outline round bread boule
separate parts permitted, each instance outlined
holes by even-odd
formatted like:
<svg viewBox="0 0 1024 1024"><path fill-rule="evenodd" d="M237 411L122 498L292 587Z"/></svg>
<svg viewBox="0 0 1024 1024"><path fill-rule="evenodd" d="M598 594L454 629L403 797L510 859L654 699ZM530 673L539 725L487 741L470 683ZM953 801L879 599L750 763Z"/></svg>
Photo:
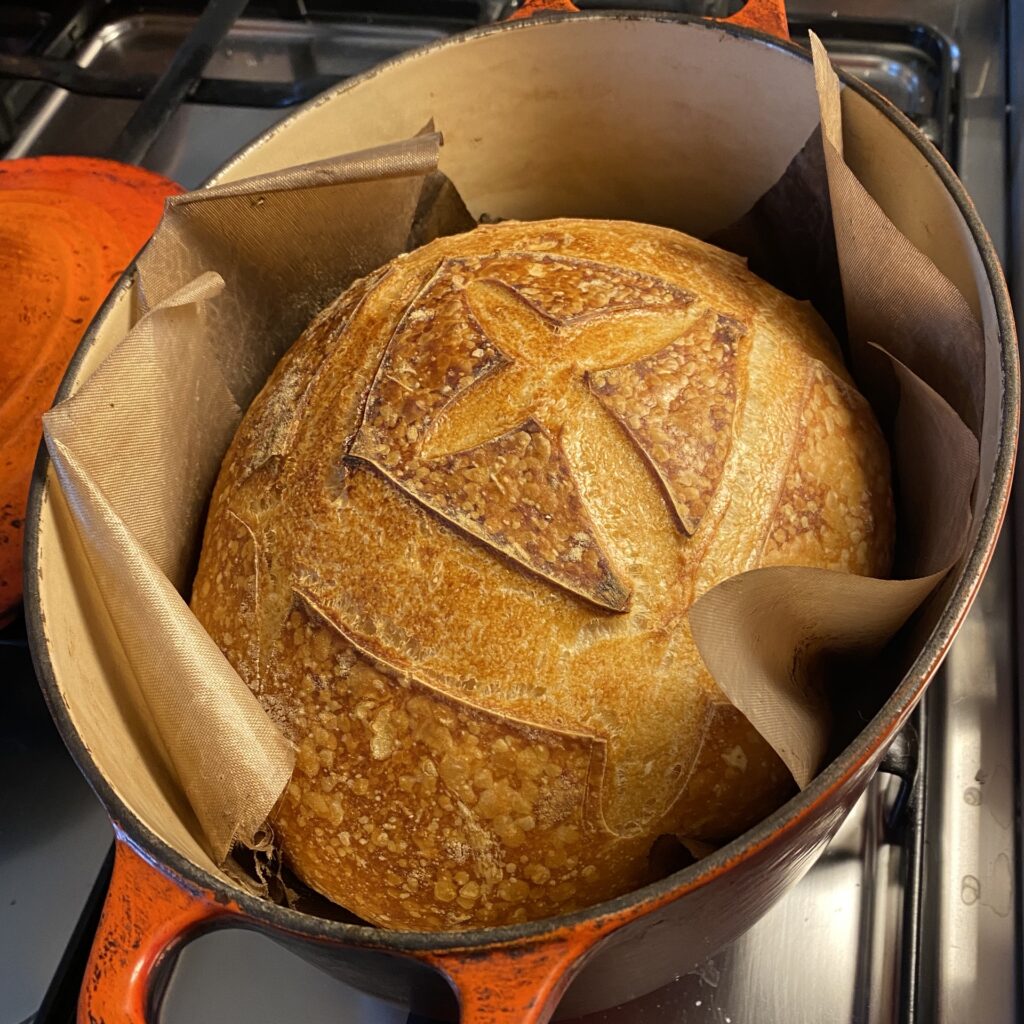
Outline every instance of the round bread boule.
<svg viewBox="0 0 1024 1024"><path fill-rule="evenodd" d="M882 576L890 569L893 523L887 449L868 405L852 385L830 333L813 310L751 275L742 259L674 231L625 221L504 222L433 242L355 283L312 322L253 402L223 463L210 511L193 599L195 613L298 751L295 775L270 819L286 859L305 883L369 921L392 928L427 930L497 925L571 911L649 881L651 845L664 833L705 844L728 840L773 810L794 788L783 763L711 679L692 640L686 612L700 594L731 575L759 566L797 564Z"/></svg>

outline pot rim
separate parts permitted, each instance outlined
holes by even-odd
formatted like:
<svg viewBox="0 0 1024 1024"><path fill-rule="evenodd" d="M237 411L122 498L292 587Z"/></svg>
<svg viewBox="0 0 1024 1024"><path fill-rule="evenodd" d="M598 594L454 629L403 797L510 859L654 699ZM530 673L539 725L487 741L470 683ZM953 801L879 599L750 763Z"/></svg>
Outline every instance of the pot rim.
<svg viewBox="0 0 1024 1024"><path fill-rule="evenodd" d="M411 954L497 946L564 932L582 924L638 917L703 886L759 852L820 809L874 756L880 753L906 719L945 656L984 579L1007 508L1016 450L1020 384L1015 328L1010 299L998 255L964 187L944 157L908 118L872 89L838 68L841 83L869 102L906 135L937 174L963 216L980 255L993 296L1000 337L1001 411L992 489L982 516L979 533L932 633L891 696L844 750L802 790L761 822L714 853L672 875L615 898L569 914L500 927L440 932L397 931L324 919L272 903L229 884L191 862L147 827L115 792L91 756L73 724L50 660L40 592L39 540L42 502L50 463L44 441L39 446L28 504L25 543L25 610L34 667L48 705L68 750L109 813L119 840L129 842L148 862L189 890L206 890L217 902L233 904L251 920L297 936ZM243 158L307 112L395 66L431 52L501 32L528 31L554 21L636 21L691 25L769 46L785 56L811 62L810 50L753 29L698 17L651 12L594 11L568 15L554 15L482 26L397 56L320 94L243 148L205 183L215 184ZM98 311L69 364L53 404L73 394L84 357L95 343L97 326L130 287L137 265L133 260Z"/></svg>

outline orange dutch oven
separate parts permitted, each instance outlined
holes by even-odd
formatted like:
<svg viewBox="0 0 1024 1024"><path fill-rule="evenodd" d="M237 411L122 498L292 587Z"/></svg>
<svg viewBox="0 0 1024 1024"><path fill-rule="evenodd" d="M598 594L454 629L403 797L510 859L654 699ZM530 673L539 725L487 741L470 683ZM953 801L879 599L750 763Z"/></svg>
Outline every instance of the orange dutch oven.
<svg viewBox="0 0 1024 1024"><path fill-rule="evenodd" d="M233 926L258 929L333 974L368 992L440 1017L454 1014L453 990L463 1022L544 1022L553 1014L578 1015L618 1005L662 986L739 936L807 872L867 785L889 745L939 666L981 585L1006 509L1016 445L1019 394L1016 342L1008 293L995 252L961 184L940 155L912 124L871 90L841 73L848 108L879 140L875 181L899 180L886 196L886 211L948 273L986 320L986 390L974 532L969 549L917 618L915 646L900 684L861 732L809 786L751 831L690 867L637 891L571 915L500 928L447 933L397 932L314 917L252 896L226 880L195 840L181 799L147 756L146 729L119 705L108 677L98 602L45 452L39 458L30 502L26 549L27 616L39 679L64 739L113 819L117 838L114 872L81 995L79 1021L95 1024L139 1024L152 1019L180 944L207 928ZM702 236L735 220L777 180L819 122L809 52L788 42L784 12L774 0L755 0L728 22L638 13L557 14L484 27L400 57L318 97L243 151L213 179L222 182L407 137L432 118L445 135L441 167L455 181L473 213L525 218L565 215L632 218L670 225ZM95 319L64 380L58 397L73 395L132 324L136 284L129 271Z"/></svg>

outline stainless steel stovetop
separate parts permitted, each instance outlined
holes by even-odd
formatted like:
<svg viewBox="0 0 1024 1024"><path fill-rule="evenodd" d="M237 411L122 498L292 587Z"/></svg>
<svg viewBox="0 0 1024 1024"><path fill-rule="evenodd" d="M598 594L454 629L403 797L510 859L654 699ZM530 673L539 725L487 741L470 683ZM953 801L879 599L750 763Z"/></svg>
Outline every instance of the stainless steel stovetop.
<svg viewBox="0 0 1024 1024"><path fill-rule="evenodd" d="M1021 1012L1018 795L1020 794L1013 524L1007 527L979 599L903 741L819 862L800 885L741 940L655 994L590 1019L593 1024L788 1024L1011 1021ZM0 1024L72 1021L74 998L106 876L111 831L102 811L68 757L46 716L16 624L0 640L0 778L11 780L0 794ZM954 163L1005 260L1013 233L1006 168L1022 143L1015 131L1008 142L1009 46L1019 28L999 1L918 0L896 6L877 0L790 3L794 38L811 26L824 38L837 62L864 78L913 118ZM248 18L236 23L205 69L203 83L158 134L142 163L191 187L199 184L237 149L288 112L284 107L224 105L225 98L281 102L495 14L502 4L440 1L406 7L412 15L366 18L336 14L306 21L301 0L278 6L288 17ZM36 5L0 5L0 153L10 157L56 152L118 156L119 135L138 105L131 84L164 69L194 22L194 13L88 2L44 6L79 10L66 31L53 34L48 55L73 56L79 66L115 84L104 99L4 81L4 55L25 53L26 26L42 23ZM403 1024L409 1012L361 995L254 933L224 930L196 939L183 952L164 1001L164 1024L360 1021ZM319 5L352 12L352 3Z"/></svg>

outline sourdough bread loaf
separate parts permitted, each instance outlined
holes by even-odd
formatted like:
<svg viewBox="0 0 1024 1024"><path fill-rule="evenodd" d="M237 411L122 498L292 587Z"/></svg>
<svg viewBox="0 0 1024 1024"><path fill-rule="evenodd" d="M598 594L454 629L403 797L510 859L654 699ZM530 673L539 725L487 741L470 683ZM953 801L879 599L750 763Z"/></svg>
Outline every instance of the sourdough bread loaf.
<svg viewBox="0 0 1024 1024"><path fill-rule="evenodd" d="M193 599L195 613L298 751L296 771L271 820L287 860L305 883L374 924L420 930L496 925L575 910L648 881L652 844L665 833L701 844L724 842L761 819L793 791L782 762L710 678L692 639L686 612L700 594L729 576L761 565L808 565L878 576L889 570L893 533L888 454L869 407L850 381L833 338L813 310L752 276L741 259L675 231L626 222L557 220L491 225L433 242L354 284L316 318L278 366L239 427L215 487Z"/></svg>

